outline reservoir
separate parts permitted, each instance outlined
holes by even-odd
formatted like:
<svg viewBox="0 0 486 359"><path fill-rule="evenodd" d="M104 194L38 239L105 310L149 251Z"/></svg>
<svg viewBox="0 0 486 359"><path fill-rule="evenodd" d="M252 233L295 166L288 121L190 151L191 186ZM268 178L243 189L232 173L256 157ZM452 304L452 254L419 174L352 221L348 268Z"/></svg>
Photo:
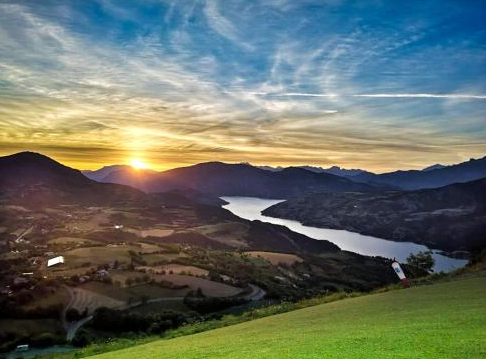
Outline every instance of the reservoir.
<svg viewBox="0 0 486 359"><path fill-rule="evenodd" d="M277 200L247 197L220 197L229 203L223 207L239 217L249 220L258 220L269 223L285 226L293 231L318 240L327 240L336 244L343 250L354 252L365 255L374 256L380 256L390 258L395 258L401 262L405 262L410 253L415 253L429 250L426 246L409 242L398 242L361 234L344 230L339 230L305 226L296 221L265 216L261 214L263 210L284 200ZM447 271L464 266L467 262L467 260L448 257L440 254L439 251L432 250L435 261L434 271Z"/></svg>

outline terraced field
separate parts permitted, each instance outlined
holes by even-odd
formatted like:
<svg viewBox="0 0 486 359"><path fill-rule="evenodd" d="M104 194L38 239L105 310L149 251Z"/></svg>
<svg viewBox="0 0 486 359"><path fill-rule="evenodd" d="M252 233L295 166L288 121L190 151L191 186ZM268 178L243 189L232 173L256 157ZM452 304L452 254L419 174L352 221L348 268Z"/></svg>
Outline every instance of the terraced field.
<svg viewBox="0 0 486 359"><path fill-rule="evenodd" d="M81 288L73 288L74 299L71 306L81 312L88 308L88 312L89 314L93 313L96 308L102 307L113 308L117 308L122 306L127 303L123 301L114 299L108 296L92 291Z"/></svg>

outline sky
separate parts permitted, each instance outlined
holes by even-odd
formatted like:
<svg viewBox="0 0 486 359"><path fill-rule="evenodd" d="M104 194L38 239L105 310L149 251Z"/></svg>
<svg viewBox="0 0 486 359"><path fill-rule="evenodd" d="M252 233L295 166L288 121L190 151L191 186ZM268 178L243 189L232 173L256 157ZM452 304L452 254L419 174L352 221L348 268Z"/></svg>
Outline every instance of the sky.
<svg viewBox="0 0 486 359"><path fill-rule="evenodd" d="M479 0L389 1L299 0L222 1L214 0L41 0L0 0L0 155L29 150L43 153L76 168L95 169L105 165L136 160L159 170L208 161L245 162L261 165L336 165L382 172L398 169L421 168L434 163L450 164L486 156L486 2Z"/></svg>

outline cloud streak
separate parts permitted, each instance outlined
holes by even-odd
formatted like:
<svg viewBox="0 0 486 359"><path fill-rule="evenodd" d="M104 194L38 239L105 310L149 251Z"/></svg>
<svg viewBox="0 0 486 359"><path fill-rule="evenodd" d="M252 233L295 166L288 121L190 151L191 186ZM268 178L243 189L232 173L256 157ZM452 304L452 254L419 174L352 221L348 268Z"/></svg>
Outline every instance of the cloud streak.
<svg viewBox="0 0 486 359"><path fill-rule="evenodd" d="M352 96L356 97L379 98L430 98L449 99L453 99L476 100L486 100L486 95L459 94L441 94L419 93L416 94L412 93L399 93L395 94L389 93L381 93L379 94L357 94Z"/></svg>

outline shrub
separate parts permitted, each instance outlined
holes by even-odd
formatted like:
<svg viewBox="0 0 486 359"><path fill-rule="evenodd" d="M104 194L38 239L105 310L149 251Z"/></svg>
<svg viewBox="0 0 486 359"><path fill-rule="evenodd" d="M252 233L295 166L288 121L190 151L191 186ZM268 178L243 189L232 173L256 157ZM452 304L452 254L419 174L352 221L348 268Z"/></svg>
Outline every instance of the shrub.
<svg viewBox="0 0 486 359"><path fill-rule="evenodd" d="M427 251L425 252L420 252L416 254L411 253L407 259L408 268L411 273L413 277L419 277L424 276L432 272L435 262L431 251Z"/></svg>

